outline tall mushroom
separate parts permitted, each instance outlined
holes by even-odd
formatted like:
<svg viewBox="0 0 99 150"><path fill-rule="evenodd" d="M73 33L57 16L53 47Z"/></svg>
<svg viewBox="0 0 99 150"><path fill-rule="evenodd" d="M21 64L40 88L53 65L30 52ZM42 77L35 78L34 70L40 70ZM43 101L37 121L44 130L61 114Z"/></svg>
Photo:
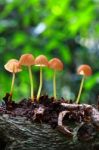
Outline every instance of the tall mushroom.
<svg viewBox="0 0 99 150"><path fill-rule="evenodd" d="M63 64L61 60L57 58L54 58L50 60L49 63L49 68L53 69L54 70L53 79L53 91L54 97L56 100L56 71L60 71L63 70Z"/></svg>
<svg viewBox="0 0 99 150"><path fill-rule="evenodd" d="M34 65L34 56L31 54L23 54L20 58L19 63L20 65L27 66L29 71L30 82L31 88L31 99L33 103L34 100L34 93L33 82L33 78L32 73L31 66Z"/></svg>
<svg viewBox="0 0 99 150"><path fill-rule="evenodd" d="M84 82L86 76L90 76L92 74L92 70L90 66L85 64L84 64L80 66L79 66L77 70L77 72L78 74L83 76L82 79L80 86L80 87L77 98L76 103L79 103L82 90Z"/></svg>
<svg viewBox="0 0 99 150"><path fill-rule="evenodd" d="M15 59L10 59L4 66L5 69L13 74L12 79L11 87L10 94L10 99L12 97L14 86L15 78L15 74L18 72L22 71L19 65L19 61Z"/></svg>
<svg viewBox="0 0 99 150"><path fill-rule="evenodd" d="M37 99L38 101L41 93L42 85L42 68L48 66L48 62L47 57L43 55L38 55L40 56L36 57L35 62L35 66L39 66L40 68L40 82L38 91L37 95Z"/></svg>

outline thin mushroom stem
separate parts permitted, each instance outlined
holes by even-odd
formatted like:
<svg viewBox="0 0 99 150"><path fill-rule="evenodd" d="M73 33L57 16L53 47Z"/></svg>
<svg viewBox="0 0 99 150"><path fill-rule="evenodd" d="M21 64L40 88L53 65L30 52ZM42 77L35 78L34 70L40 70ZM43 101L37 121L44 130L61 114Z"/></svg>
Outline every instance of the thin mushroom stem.
<svg viewBox="0 0 99 150"><path fill-rule="evenodd" d="M12 96L14 87L15 77L15 73L13 72L12 80L10 93L10 98Z"/></svg>
<svg viewBox="0 0 99 150"><path fill-rule="evenodd" d="M85 75L83 75L82 80L81 82L79 91L76 102L78 105L79 102L82 90L85 78Z"/></svg>
<svg viewBox="0 0 99 150"><path fill-rule="evenodd" d="M53 80L53 90L54 94L53 92L54 95L55 100L56 98L56 71L54 69Z"/></svg>
<svg viewBox="0 0 99 150"><path fill-rule="evenodd" d="M42 66L40 66L40 83L37 96L37 100L39 100L41 92L42 86Z"/></svg>
<svg viewBox="0 0 99 150"><path fill-rule="evenodd" d="M34 93L33 82L33 78L32 73L31 66L28 66L29 72L30 81L31 89L31 100L34 101Z"/></svg>

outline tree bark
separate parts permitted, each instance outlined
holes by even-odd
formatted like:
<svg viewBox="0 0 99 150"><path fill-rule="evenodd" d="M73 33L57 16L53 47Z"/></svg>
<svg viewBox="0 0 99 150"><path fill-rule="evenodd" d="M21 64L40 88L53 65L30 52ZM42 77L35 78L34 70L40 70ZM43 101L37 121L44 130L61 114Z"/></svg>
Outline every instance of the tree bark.
<svg viewBox="0 0 99 150"><path fill-rule="evenodd" d="M64 149L73 150L99 150L99 114L98 107L93 107L92 105L84 104L76 104L68 101L64 101L63 99L59 101L53 101L53 98L49 100L48 96L42 96L38 103L32 103L31 100L27 100L29 101L24 100L17 104L7 99L5 99L5 103L1 103L0 108L0 150L66 150Z"/></svg>

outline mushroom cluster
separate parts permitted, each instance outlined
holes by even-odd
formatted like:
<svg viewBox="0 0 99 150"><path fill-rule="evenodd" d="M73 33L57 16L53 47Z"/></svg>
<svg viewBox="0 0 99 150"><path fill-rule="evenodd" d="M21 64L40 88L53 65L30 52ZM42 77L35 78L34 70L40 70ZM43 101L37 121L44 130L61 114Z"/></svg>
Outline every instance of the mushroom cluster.
<svg viewBox="0 0 99 150"><path fill-rule="evenodd" d="M43 84L43 78L42 71L44 67L46 67L50 68L54 70L53 81L53 87L54 99L56 99L56 71L59 71L63 69L63 64L61 60L57 58L54 58L49 61L48 60L46 56L42 55L40 55L35 58L34 57L32 54L23 54L20 58L19 60L13 59L9 60L5 65L5 69L13 74L11 87L10 94L10 95L9 99L11 100L13 93L14 85L15 77L15 73L22 71L22 66L24 66L28 67L30 82L31 91L31 95L30 97L32 102L34 102L34 86L33 81L32 66L38 66L40 69L40 82L36 98L36 99L38 102L40 97Z"/></svg>
<svg viewBox="0 0 99 150"><path fill-rule="evenodd" d="M63 65L62 61L58 58L52 58L52 59L48 61L47 57L43 55L40 55L35 58L34 57L32 54L24 54L18 59L20 60L13 59L9 60L5 65L6 66L4 66L6 70L12 73L12 80L10 94L9 99L11 100L13 94L15 78L15 74L21 71L22 71L22 66L24 66L28 67L30 84L30 94L31 92L30 96L31 102L34 102L35 97L34 94L34 85L33 81L32 66L38 66L40 69L40 82L36 98L36 101L39 101L40 97L43 84L43 73L42 75L43 69L44 67L48 67L48 69L52 69L53 71L53 96L55 101L57 99L56 88L56 75L57 71L59 71L63 70ZM83 76L82 79L80 87L77 98L76 102L77 104L79 103L82 90L84 82L86 76L90 76L92 74L92 70L90 66L85 64L84 64L79 67L78 66L77 73L78 74Z"/></svg>

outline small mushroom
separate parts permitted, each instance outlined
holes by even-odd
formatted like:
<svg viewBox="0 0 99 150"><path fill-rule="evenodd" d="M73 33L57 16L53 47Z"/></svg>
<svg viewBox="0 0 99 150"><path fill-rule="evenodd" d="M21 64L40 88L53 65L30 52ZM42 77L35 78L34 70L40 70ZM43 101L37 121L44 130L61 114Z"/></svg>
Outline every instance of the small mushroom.
<svg viewBox="0 0 99 150"><path fill-rule="evenodd" d="M4 66L5 69L13 74L12 79L11 87L10 94L10 99L12 97L14 86L15 78L15 74L18 72L22 71L19 65L19 61L15 59L10 59Z"/></svg>
<svg viewBox="0 0 99 150"><path fill-rule="evenodd" d="M81 94L84 82L86 76L90 76L92 74L92 70L90 66L85 64L84 64L80 66L79 66L77 70L77 72L78 74L83 76L82 79L80 86L80 87L77 98L76 102L78 105L80 98Z"/></svg>
<svg viewBox="0 0 99 150"><path fill-rule="evenodd" d="M29 71L30 82L31 88L31 100L34 101L34 93L33 82L33 78L32 73L31 66L34 65L34 56L31 54L23 54L20 58L19 63L20 65L27 66Z"/></svg>
<svg viewBox="0 0 99 150"><path fill-rule="evenodd" d="M42 68L48 66L48 62L47 57L43 55L38 55L40 56L36 57L35 62L35 66L39 66L40 68L40 82L38 91L37 96L37 100L39 100L41 92L42 86Z"/></svg>
<svg viewBox="0 0 99 150"><path fill-rule="evenodd" d="M57 58L54 58L50 60L49 63L49 68L53 69L54 70L53 79L53 89L54 97L56 100L56 71L60 71L63 70L63 64L61 60Z"/></svg>

